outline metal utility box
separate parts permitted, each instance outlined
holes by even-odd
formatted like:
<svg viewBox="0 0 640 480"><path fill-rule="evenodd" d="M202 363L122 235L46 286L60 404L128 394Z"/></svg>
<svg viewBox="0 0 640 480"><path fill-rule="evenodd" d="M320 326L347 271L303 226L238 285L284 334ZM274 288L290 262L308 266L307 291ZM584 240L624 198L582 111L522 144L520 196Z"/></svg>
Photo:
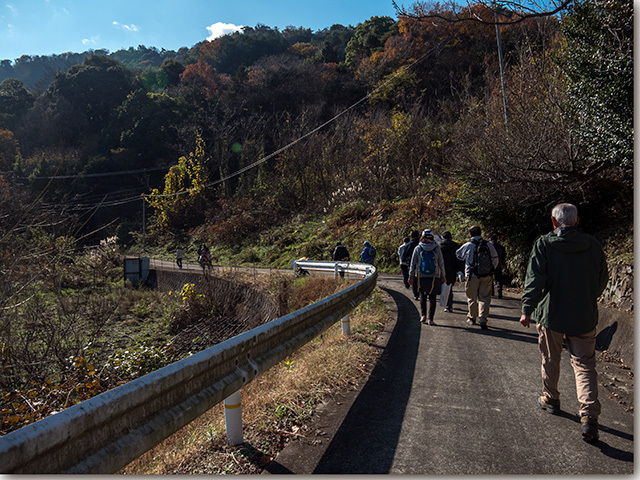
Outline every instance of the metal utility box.
<svg viewBox="0 0 640 480"><path fill-rule="evenodd" d="M125 258L124 263L124 275L125 283L128 279L136 288L141 284L146 284L149 276L150 268L150 261L149 257L144 257L140 258Z"/></svg>

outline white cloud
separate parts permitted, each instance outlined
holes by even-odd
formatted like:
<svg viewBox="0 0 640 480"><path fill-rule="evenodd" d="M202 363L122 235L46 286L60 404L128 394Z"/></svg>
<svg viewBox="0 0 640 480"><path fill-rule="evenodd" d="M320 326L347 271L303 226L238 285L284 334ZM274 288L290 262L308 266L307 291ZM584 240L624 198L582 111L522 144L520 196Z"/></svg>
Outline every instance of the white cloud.
<svg viewBox="0 0 640 480"><path fill-rule="evenodd" d="M117 28L133 32L137 32L139 31L139 27L134 24L127 25L125 24L120 24L119 22L115 21L112 24Z"/></svg>
<svg viewBox="0 0 640 480"><path fill-rule="evenodd" d="M95 45L99 39L99 36L97 35L95 36L90 37L92 38L86 38L82 40L82 44L86 46L89 45Z"/></svg>
<svg viewBox="0 0 640 480"><path fill-rule="evenodd" d="M239 31L244 27L242 26L238 26L233 24L229 24L218 22L206 27L210 34L207 38L208 41L210 41L225 35L230 34L234 32Z"/></svg>
<svg viewBox="0 0 640 480"><path fill-rule="evenodd" d="M11 13L14 17L18 15L18 11L17 8L10 4L5 4L6 8L10 10Z"/></svg>

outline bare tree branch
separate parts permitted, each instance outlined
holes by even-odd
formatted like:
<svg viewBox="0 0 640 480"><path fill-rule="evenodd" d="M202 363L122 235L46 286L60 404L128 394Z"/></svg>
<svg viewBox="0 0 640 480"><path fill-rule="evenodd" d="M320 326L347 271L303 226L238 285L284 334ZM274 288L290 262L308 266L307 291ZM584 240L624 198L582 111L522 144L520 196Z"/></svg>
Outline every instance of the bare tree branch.
<svg viewBox="0 0 640 480"><path fill-rule="evenodd" d="M502 1L498 2L494 0L490 2L482 1L471 3L467 1L466 6L461 6L453 1L449 1L443 4L436 2L417 2L409 9L403 5L399 6L396 1L392 0L392 4L398 16L423 21L429 19L437 19L452 23L470 21L492 25L510 25L519 23L528 19L553 16L568 8L573 0L552 1L548 4L543 4L536 2L523 3L511 1ZM502 16L497 22L494 16L483 18L474 10L478 8L483 8L491 12L497 11Z"/></svg>

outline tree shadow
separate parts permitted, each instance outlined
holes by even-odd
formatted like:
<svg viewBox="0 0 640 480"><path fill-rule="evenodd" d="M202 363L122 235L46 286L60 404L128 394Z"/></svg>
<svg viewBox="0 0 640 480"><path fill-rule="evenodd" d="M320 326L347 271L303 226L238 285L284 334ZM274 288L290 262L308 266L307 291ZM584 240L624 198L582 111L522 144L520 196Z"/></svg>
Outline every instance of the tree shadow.
<svg viewBox="0 0 640 480"><path fill-rule="evenodd" d="M384 351L365 385L354 402L327 449L313 472L315 474L386 474L390 472L412 386L421 333L421 324L415 319L419 317L415 304L405 295L390 289L383 288L398 305L398 319Z"/></svg>

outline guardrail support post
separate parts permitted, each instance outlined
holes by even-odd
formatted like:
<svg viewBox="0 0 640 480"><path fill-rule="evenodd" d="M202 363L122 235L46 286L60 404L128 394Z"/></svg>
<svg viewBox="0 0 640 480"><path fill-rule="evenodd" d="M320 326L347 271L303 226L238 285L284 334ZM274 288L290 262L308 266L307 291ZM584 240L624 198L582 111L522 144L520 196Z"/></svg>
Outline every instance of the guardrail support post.
<svg viewBox="0 0 640 480"><path fill-rule="evenodd" d="M224 400L224 409L227 441L235 446L243 443L242 414L241 405L241 390L238 390Z"/></svg>
<svg viewBox="0 0 640 480"><path fill-rule="evenodd" d="M343 335L349 335L351 334L350 327L350 320L349 315L347 315L341 319L342 331Z"/></svg>

